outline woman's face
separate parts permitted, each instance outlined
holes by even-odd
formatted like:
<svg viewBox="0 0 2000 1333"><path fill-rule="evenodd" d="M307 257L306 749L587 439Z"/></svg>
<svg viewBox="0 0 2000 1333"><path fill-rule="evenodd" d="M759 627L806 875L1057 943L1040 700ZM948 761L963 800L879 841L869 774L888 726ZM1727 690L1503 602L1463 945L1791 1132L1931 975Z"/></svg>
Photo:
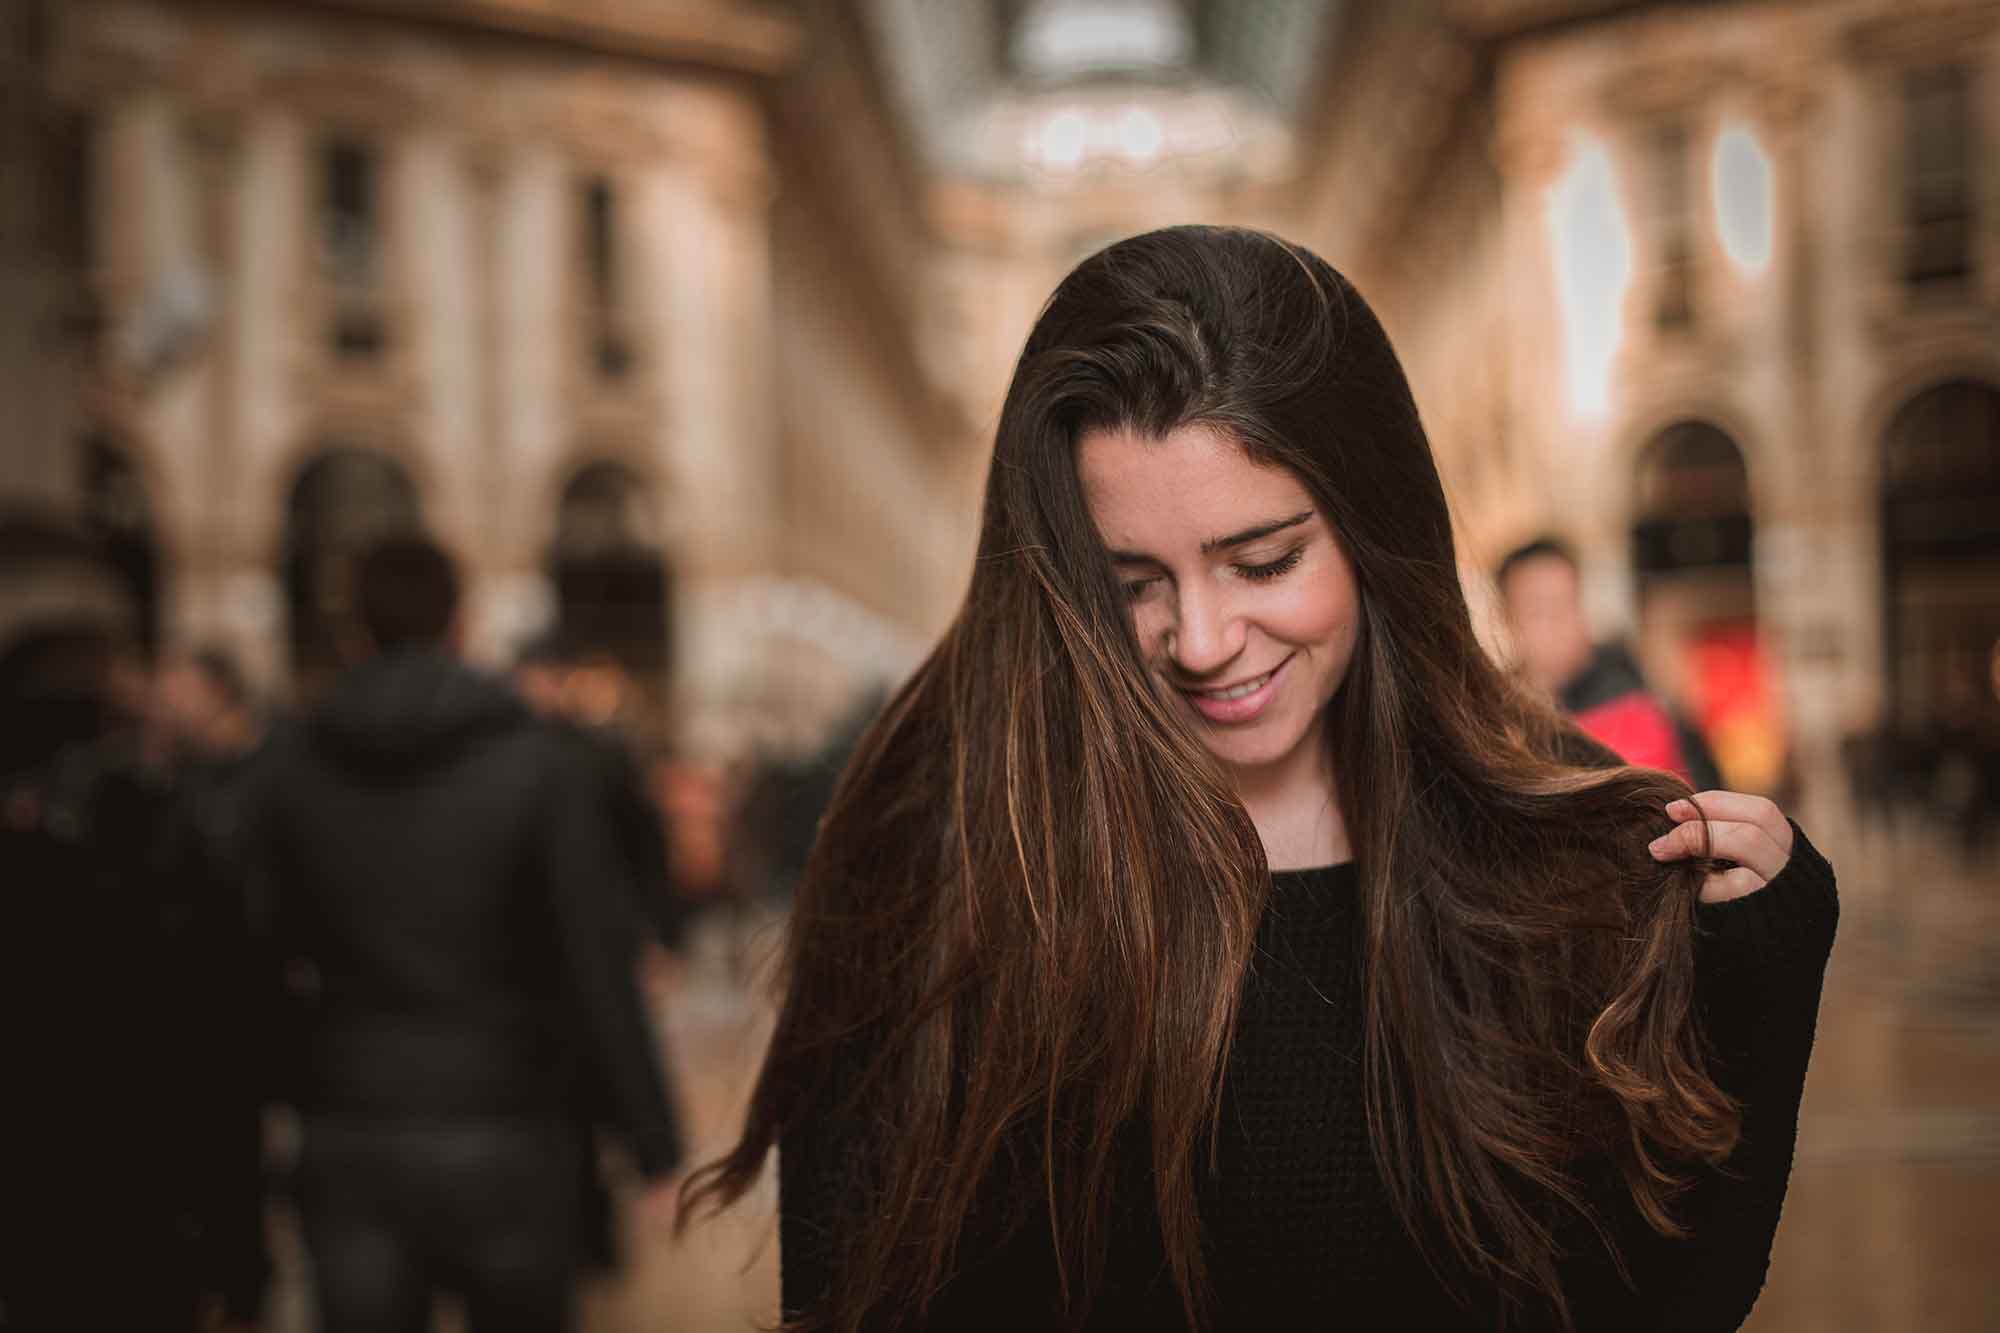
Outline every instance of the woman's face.
<svg viewBox="0 0 2000 1333"><path fill-rule="evenodd" d="M1078 469L1089 508L1124 586L1141 649L1164 690L1185 707L1214 754L1245 780L1323 780L1320 754L1324 711L1348 670L1357 636L1360 600L1351 568L1334 532L1299 479L1283 468L1258 464L1231 438L1197 424L1151 440L1125 430L1089 432L1078 443Z"/></svg>

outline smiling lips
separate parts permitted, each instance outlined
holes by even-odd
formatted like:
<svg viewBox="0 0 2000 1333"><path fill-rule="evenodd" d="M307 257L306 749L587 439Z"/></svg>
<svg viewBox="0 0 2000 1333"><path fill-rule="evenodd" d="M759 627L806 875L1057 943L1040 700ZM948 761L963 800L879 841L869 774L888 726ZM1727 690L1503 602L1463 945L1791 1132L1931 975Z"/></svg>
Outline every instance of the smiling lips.
<svg viewBox="0 0 2000 1333"><path fill-rule="evenodd" d="M1276 693L1276 688L1291 659L1289 655L1270 671L1227 687L1209 690L1182 690L1183 694L1200 714L1212 724L1239 725L1255 720L1265 709Z"/></svg>

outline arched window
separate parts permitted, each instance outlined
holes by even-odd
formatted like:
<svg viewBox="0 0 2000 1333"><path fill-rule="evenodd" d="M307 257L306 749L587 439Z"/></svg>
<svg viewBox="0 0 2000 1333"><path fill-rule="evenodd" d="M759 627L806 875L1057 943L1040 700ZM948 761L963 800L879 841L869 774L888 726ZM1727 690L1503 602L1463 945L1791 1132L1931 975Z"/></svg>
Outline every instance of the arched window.
<svg viewBox="0 0 2000 1333"><path fill-rule="evenodd" d="M1954 62L1909 70L1903 81L1903 279L1914 296L1962 294L1974 272L1976 254L1980 100L1978 82L1968 67Z"/></svg>
<svg viewBox="0 0 2000 1333"><path fill-rule="evenodd" d="M379 361L388 340L385 300L380 154L374 145L359 137L337 135L321 143L319 163L319 271L328 303L327 344L336 359L349 364Z"/></svg>
<svg viewBox="0 0 2000 1333"><path fill-rule="evenodd" d="M421 510L416 489L404 468L389 456L343 441L331 442L300 469L291 491L287 514L284 561L293 670L307 683L324 676L337 667L337 644L352 612L350 574L353 560L371 543L387 535L421 530Z"/></svg>
<svg viewBox="0 0 2000 1333"><path fill-rule="evenodd" d="M561 495L550 565L558 602L559 627L565 640L580 652L609 654L638 675L661 683L669 662L669 578L663 554L657 501L647 483L635 471L619 463L599 461L585 465L572 477Z"/></svg>
<svg viewBox="0 0 2000 1333"><path fill-rule="evenodd" d="M604 380L617 381L628 378L635 359L629 289L632 277L626 255L626 221L617 183L608 175L594 174L584 177L578 184L578 210L581 238L582 314L587 363L594 374Z"/></svg>
<svg viewBox="0 0 2000 1333"><path fill-rule="evenodd" d="M1642 576L1721 566L1747 566L1751 558L1751 526L1748 476L1742 452L1731 437L1707 421L1689 420L1665 428L1644 448L1638 464L1633 566Z"/></svg>
<svg viewBox="0 0 2000 1333"><path fill-rule="evenodd" d="M1908 734L1940 727L2000 736L2000 559L2000 387L1960 378L1917 393L1892 419L1882 441L1884 557L1889 685L1893 725Z"/></svg>

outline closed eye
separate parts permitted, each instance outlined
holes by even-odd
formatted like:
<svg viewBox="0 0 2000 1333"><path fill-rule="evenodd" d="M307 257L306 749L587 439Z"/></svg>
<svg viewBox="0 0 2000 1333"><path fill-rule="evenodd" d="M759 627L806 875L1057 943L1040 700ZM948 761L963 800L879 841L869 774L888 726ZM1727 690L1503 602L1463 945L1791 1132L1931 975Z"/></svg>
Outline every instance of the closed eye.
<svg viewBox="0 0 2000 1333"><path fill-rule="evenodd" d="M1236 566L1237 572L1245 578L1254 582L1260 582L1278 578L1293 569L1300 561L1303 548L1295 548L1272 562L1261 564L1240 564Z"/></svg>
<svg viewBox="0 0 2000 1333"><path fill-rule="evenodd" d="M1156 576L1124 581L1122 585L1127 601L1137 601L1149 588L1160 581Z"/></svg>

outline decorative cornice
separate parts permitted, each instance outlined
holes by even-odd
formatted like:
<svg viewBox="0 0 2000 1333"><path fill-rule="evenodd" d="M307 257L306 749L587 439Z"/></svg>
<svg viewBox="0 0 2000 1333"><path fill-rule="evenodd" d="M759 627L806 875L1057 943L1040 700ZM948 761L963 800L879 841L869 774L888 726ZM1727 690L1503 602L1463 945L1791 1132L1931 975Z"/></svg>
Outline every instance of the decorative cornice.
<svg viewBox="0 0 2000 1333"><path fill-rule="evenodd" d="M2000 35L2000 4L1992 0L1977 0L1973 3L1950 6L1898 5L1893 12L1855 22L1842 33L1841 49L1848 58L1858 64L1891 66L1963 56L1967 47Z"/></svg>
<svg viewBox="0 0 2000 1333"><path fill-rule="evenodd" d="M86 12L68 17L51 62L51 83L59 98L81 105L95 106L161 92L181 83L178 42L157 33L137 34L112 21L95 21L98 16Z"/></svg>
<svg viewBox="0 0 2000 1333"><path fill-rule="evenodd" d="M1468 32L1484 40L1498 41L1606 18L1619 11L1646 7L1647 0L1445 0L1444 8L1451 19Z"/></svg>
<svg viewBox="0 0 2000 1333"><path fill-rule="evenodd" d="M470 29L489 34L529 39L643 61L702 67L718 71L765 78L783 73L797 55L800 37L794 23L775 14L717 0L667 4L652 0L295 0L297 7L351 13L399 21Z"/></svg>
<svg viewBox="0 0 2000 1333"><path fill-rule="evenodd" d="M368 61L357 52L354 59L304 65L287 62L262 70L254 94L260 102L316 122L337 124L384 138L395 138L411 127L446 120L452 105L449 98L413 79L396 77L370 68Z"/></svg>
<svg viewBox="0 0 2000 1333"><path fill-rule="evenodd" d="M411 377L390 369L348 370L321 364L301 373L295 382L305 418L312 422L308 436L338 435L359 431L373 445L389 434L400 440L414 437L425 406L422 386Z"/></svg>
<svg viewBox="0 0 2000 1333"><path fill-rule="evenodd" d="M1933 355L1938 347L1981 346L1995 328L2000 328L2000 302L1972 297L1927 307L1912 303L1900 283L1881 283L1864 324L1879 350L1892 354Z"/></svg>
<svg viewBox="0 0 2000 1333"><path fill-rule="evenodd" d="M1662 58L1621 64L1604 77L1593 99L1608 119L1627 122L1644 121L1699 113L1711 106L1722 91L1754 82L1756 77L1736 61L1692 53L1676 53Z"/></svg>

